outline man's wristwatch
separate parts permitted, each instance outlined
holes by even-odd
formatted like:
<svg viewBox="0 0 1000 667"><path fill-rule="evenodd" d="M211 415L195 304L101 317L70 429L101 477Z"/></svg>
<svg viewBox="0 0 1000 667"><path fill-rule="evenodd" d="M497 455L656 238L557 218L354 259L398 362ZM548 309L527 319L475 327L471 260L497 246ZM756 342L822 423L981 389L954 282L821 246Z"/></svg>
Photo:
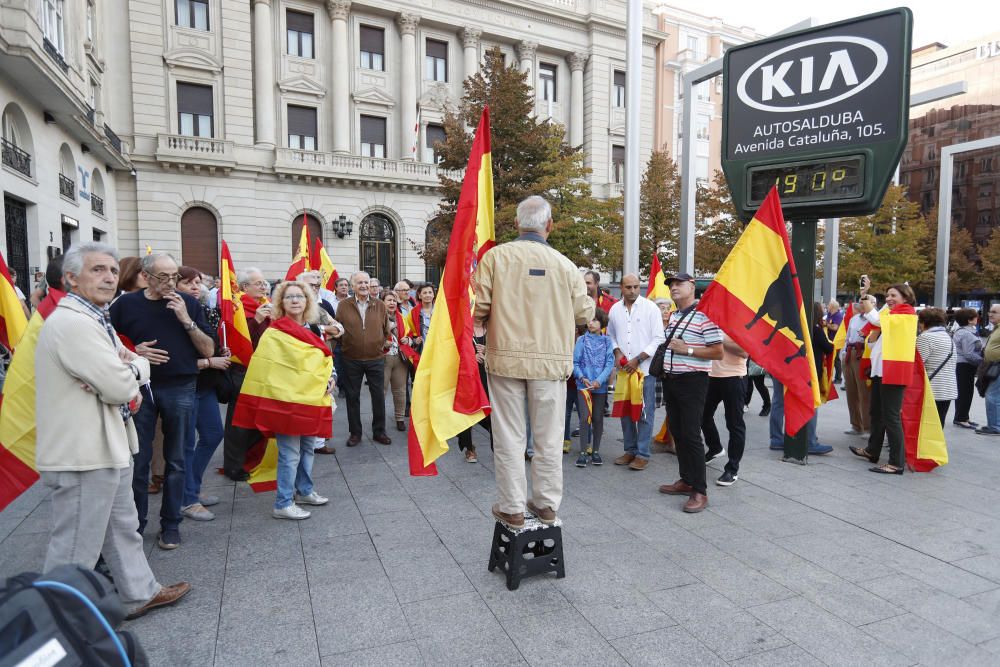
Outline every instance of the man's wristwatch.
<svg viewBox="0 0 1000 667"><path fill-rule="evenodd" d="M687 350L687 356L694 356L694 350L692 347L688 347Z"/></svg>
<svg viewBox="0 0 1000 667"><path fill-rule="evenodd" d="M197 323L192 320L190 323L184 326L184 330L189 332L194 331L197 327Z"/></svg>

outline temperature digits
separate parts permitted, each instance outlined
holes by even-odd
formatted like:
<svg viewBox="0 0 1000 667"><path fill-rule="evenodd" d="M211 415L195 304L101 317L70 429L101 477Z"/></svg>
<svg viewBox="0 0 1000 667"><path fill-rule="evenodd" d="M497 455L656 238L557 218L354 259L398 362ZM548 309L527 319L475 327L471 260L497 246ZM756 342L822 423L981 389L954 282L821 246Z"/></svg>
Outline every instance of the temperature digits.
<svg viewBox="0 0 1000 667"><path fill-rule="evenodd" d="M750 202L757 203L763 201L771 187L776 187L783 203L814 200L821 201L833 199L853 199L863 196L864 186L864 157L858 156L823 161L794 163L780 166L752 167L750 171Z"/></svg>

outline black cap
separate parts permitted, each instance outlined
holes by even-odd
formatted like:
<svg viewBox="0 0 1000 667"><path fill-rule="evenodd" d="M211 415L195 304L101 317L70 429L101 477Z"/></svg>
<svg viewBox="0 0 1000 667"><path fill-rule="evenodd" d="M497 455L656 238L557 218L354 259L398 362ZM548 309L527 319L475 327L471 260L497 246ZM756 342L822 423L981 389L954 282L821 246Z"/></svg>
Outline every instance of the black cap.
<svg viewBox="0 0 1000 667"><path fill-rule="evenodd" d="M668 286L675 282L684 282L686 281L695 282L695 280L690 274L684 273L679 273L665 279L664 284Z"/></svg>

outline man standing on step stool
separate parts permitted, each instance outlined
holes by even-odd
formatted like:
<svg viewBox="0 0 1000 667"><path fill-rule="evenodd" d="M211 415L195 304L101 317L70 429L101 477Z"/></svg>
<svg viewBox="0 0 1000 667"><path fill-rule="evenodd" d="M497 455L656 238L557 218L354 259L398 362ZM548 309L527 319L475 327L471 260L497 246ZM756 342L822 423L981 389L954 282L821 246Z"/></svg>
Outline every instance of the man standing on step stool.
<svg viewBox="0 0 1000 667"><path fill-rule="evenodd" d="M523 527L525 507L548 525L554 524L562 496L562 447L567 380L572 373L575 326L586 324L594 315L594 301L588 296L583 276L574 264L549 245L546 240L552 228L551 206L540 196L530 196L517 206L519 238L495 247L484 255L475 273L475 321L486 324L486 364L490 394L498 501L491 510L498 520L514 528ZM527 445L526 424L529 419L534 442L534 455L531 460L532 500L528 501L524 461Z"/></svg>

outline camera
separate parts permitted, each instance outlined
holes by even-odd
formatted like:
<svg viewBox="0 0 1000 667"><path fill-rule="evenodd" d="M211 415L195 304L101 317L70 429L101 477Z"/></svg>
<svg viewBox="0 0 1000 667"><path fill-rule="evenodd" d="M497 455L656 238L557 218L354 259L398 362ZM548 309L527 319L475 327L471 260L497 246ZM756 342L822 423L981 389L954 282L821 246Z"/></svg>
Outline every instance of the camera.
<svg viewBox="0 0 1000 667"><path fill-rule="evenodd" d="M863 289L865 286L865 280L867 277L867 275L862 275L859 279L859 287Z"/></svg>

